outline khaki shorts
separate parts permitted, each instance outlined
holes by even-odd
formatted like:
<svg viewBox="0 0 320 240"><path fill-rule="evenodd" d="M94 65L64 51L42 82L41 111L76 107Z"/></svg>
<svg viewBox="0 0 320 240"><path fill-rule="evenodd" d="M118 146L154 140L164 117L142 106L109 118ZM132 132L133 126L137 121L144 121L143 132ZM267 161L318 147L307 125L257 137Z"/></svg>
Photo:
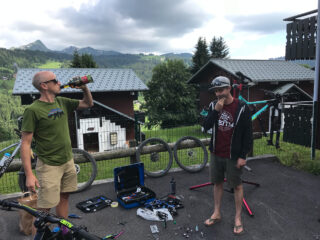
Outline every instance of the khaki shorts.
<svg viewBox="0 0 320 240"><path fill-rule="evenodd" d="M36 173L40 186L38 190L38 197L37 208L52 208L58 205L60 198L60 193L65 193L72 192L77 190L77 176L75 167L73 159L62 165L58 166L54 166L48 165L44 163L38 158L36 169Z"/></svg>
<svg viewBox="0 0 320 240"><path fill-rule="evenodd" d="M228 158L222 158L213 154L211 154L210 159L210 179L213 184L224 182L225 177L228 184L231 188L234 188L242 183L241 177L242 173L242 166L240 169L235 166L237 162L232 160Z"/></svg>

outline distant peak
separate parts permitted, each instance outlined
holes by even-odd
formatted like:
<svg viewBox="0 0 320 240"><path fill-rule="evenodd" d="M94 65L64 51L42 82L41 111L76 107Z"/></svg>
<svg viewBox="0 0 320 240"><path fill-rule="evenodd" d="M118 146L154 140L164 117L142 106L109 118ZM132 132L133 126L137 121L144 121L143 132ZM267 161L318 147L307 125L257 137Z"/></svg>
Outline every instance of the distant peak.
<svg viewBox="0 0 320 240"><path fill-rule="evenodd" d="M26 45L24 45L17 48L20 49L27 50L40 51L46 51L44 52L52 51L46 47L41 40L37 40L33 42Z"/></svg>

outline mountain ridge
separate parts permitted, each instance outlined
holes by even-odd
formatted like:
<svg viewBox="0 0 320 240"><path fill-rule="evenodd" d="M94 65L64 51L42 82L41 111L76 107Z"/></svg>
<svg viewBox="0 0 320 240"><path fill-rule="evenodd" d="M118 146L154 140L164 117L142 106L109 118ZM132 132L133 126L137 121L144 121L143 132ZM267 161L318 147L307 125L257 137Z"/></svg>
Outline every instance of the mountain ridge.
<svg viewBox="0 0 320 240"><path fill-rule="evenodd" d="M73 58L73 53L75 49L82 54L82 52L76 46L70 46L64 49L64 51L55 51L47 48L40 40L23 46L23 48L11 48L13 49L0 48L0 64L3 68L0 71L0 78L3 77L10 78L17 67L14 67L14 65L20 68L36 68L40 66L43 68L52 68L52 63L60 63L60 67L65 68L70 67L70 63ZM88 47L83 50L91 55L90 51L94 52L93 58L94 60L100 68L128 68L133 70L140 77L142 81L146 83L151 80L153 68L167 59L178 59L183 61L187 66L191 66L192 62L192 55L188 53L182 53L178 54L172 53L167 53L162 55L148 54L143 53L137 54L128 54L116 52L103 52L92 48Z"/></svg>
<svg viewBox="0 0 320 240"><path fill-rule="evenodd" d="M79 54L90 54L93 56L110 56L129 55L138 55L140 54L122 53L117 51L109 50L101 50L93 48L89 46L83 48L79 48L74 46L70 46L63 49L59 51L60 50L52 50L46 47L46 46L41 40L37 40L33 42L28 44L17 47L10 48L13 49L18 49L35 51L39 51L50 52L50 51L69 54L73 55L74 51L77 50ZM193 54L189 53L177 53L169 52L171 53L167 53L159 55L159 56L170 57L191 58ZM146 55L151 55L149 54L143 54ZM153 55L155 54L150 54Z"/></svg>

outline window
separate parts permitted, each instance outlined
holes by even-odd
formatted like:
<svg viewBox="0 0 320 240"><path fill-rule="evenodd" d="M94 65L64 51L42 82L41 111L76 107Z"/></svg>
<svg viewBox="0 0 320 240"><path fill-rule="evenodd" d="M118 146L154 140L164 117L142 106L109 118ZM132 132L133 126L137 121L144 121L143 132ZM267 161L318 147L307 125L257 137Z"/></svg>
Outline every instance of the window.
<svg viewBox="0 0 320 240"><path fill-rule="evenodd" d="M116 145L118 141L117 136L117 132L111 132L110 135L110 144L112 145Z"/></svg>

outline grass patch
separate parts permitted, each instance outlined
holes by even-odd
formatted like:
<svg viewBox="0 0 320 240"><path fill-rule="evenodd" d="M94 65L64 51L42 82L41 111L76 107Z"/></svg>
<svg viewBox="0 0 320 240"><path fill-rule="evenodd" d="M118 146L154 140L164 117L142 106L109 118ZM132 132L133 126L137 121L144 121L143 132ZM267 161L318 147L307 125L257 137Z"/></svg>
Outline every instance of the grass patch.
<svg viewBox="0 0 320 240"><path fill-rule="evenodd" d="M267 140L270 138L263 137L259 139L254 140L254 156L266 154L272 154L278 157L281 163L287 166L290 166L295 168L301 170L317 175L320 175L320 150L316 150L316 156L315 160L311 160L311 148L303 146L282 141L282 134L280 140L280 148L276 150L275 146L271 146L267 145Z"/></svg>
<svg viewBox="0 0 320 240"><path fill-rule="evenodd" d="M62 62L50 61L45 62L47 63L38 66L38 68L47 68L51 69L60 68L62 67Z"/></svg>
<svg viewBox="0 0 320 240"><path fill-rule="evenodd" d="M210 136L209 134L205 134L201 132L201 127L200 125L196 125L194 126L190 126L173 128L163 129L158 128L150 130L143 129L143 133L146 135L146 139L153 137L160 138L168 143L175 142L182 137L187 136L191 136L199 138L199 139L211 137Z"/></svg>

